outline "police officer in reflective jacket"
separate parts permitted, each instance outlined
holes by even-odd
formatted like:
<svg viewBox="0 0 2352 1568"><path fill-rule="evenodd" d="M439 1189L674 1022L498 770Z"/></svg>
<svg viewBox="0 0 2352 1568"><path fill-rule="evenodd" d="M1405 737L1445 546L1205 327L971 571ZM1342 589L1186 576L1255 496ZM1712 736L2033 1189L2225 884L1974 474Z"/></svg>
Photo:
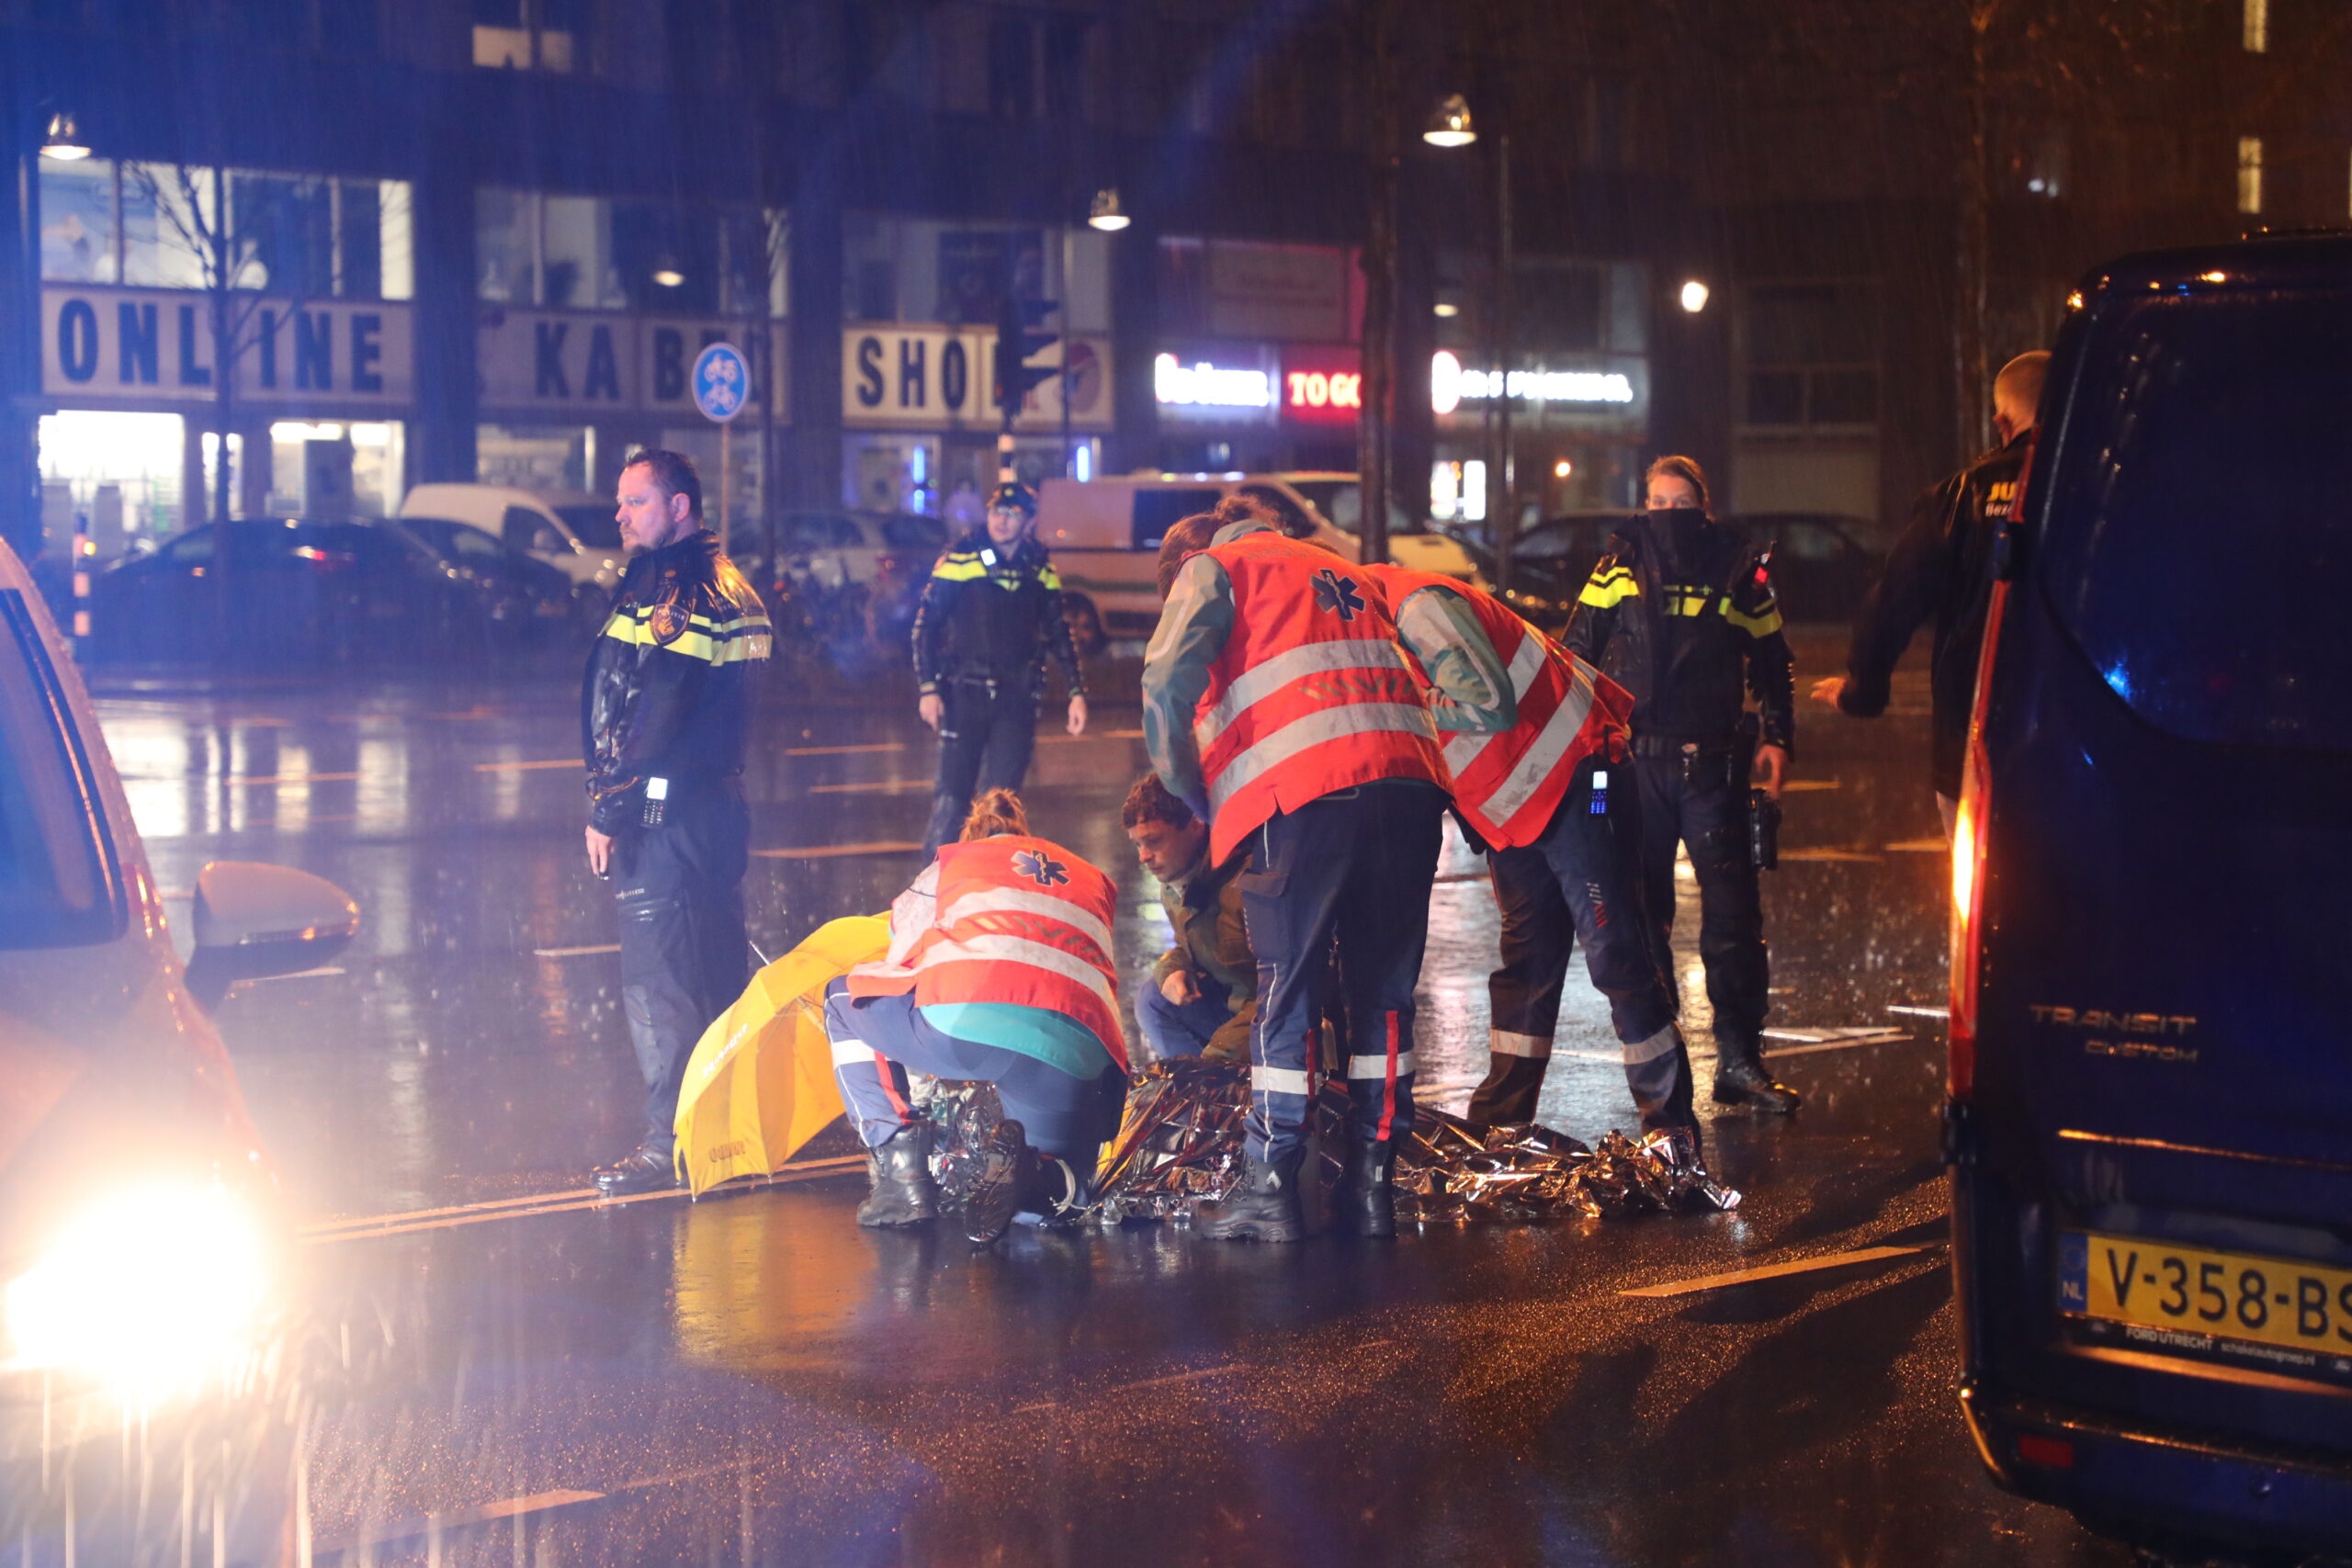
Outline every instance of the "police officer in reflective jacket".
<svg viewBox="0 0 2352 1568"><path fill-rule="evenodd" d="M647 1089L644 1136L638 1149L594 1172L594 1184L607 1196L672 1186L673 1129L681 1077L700 1034L741 993L749 976L741 885L747 863L748 818L740 784L744 757L750 665L770 656L771 626L760 601L701 522L701 482L688 458L662 449L640 452L621 471L616 494L623 543L634 555L586 668L582 710L590 814L584 840L592 871L614 883L619 917L624 1008Z"/></svg>
<svg viewBox="0 0 2352 1568"><path fill-rule="evenodd" d="M1778 800L1791 755L1793 728L1793 667L1764 558L1738 532L1710 518L1704 473L1690 457L1667 456L1652 465L1646 475L1646 513L1623 526L1583 592L1562 642L1569 651L1599 667L1635 697L1632 726L1641 813L1644 901L1655 931L1658 964L1672 975L1668 939L1675 908L1676 848L1687 843L1701 900L1700 950L1713 1013L1717 1062L1712 1090L1714 1101L1787 1112L1801 1103L1796 1092L1774 1080L1761 1061L1760 1043L1769 995L1769 962L1748 824L1750 783ZM1758 714L1746 716L1743 687L1757 699Z"/></svg>
<svg viewBox="0 0 2352 1568"><path fill-rule="evenodd" d="M935 565L919 603L912 635L921 716L942 739L933 809L922 846L926 860L957 835L977 789L1019 789L1031 758L1044 661L1049 653L1063 673L1069 694L1066 728L1071 736L1082 733L1088 716L1080 658L1064 608L1060 581L1033 533L1037 500L1028 486L1007 482L992 493L983 528L956 542Z"/></svg>

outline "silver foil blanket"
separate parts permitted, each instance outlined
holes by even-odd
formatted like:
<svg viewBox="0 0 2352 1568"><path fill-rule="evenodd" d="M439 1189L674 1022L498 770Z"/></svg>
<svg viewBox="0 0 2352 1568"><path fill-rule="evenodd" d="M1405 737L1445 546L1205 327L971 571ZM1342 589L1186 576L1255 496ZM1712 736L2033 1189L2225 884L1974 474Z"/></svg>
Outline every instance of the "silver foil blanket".
<svg viewBox="0 0 2352 1568"><path fill-rule="evenodd" d="M1611 1131L1596 1148L1539 1125L1482 1127L1421 1104L1411 1134L1398 1150L1395 1179L1397 1218L1425 1224L1540 1223L1575 1216L1618 1216L1654 1212L1734 1210L1741 1194L1713 1180L1689 1142L1664 1132L1632 1138ZM1151 1066L1131 1087L1119 1129L1102 1152L1095 1180L1095 1218L1102 1224L1187 1217L1197 1202L1220 1199L1239 1180L1243 1163L1243 1122L1250 1105L1246 1066L1179 1059ZM974 1155L999 1114L989 1086L943 1083L929 1110L942 1130L934 1144L933 1172L953 1201L976 1169ZM1338 1179L1349 1110L1344 1093L1327 1085L1317 1104L1314 1143L1326 1182Z"/></svg>

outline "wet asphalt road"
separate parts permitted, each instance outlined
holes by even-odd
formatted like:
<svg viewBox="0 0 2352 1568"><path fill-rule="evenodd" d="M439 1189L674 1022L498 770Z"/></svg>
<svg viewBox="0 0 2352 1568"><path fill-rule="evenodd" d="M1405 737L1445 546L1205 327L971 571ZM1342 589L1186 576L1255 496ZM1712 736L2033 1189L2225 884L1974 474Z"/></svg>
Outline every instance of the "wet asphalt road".
<svg viewBox="0 0 2352 1568"><path fill-rule="evenodd" d="M1895 1009L1941 1001L1945 859L1926 781L1925 675L1905 675L1892 716L1872 725L1806 711L1780 873L1767 881L1781 1075L1809 1096L1792 1122L1727 1112L1709 1123L1711 1162L1747 1199L1736 1213L1406 1235L1394 1244L1223 1248L1170 1227L1016 1236L982 1253L955 1236L861 1233L850 1217L863 1181L827 1166L793 1183L701 1201L517 1202L580 1190L585 1167L628 1146L641 1095L620 1014L611 897L582 862L574 692L559 671L459 684L101 685L101 713L162 886L183 894L209 859L278 860L335 879L363 906L363 934L326 972L243 987L218 1015L263 1134L305 1223L302 1418L223 1516L230 1559L545 1563L2121 1563L2124 1554L1984 1482L1959 1423L1936 1122L1941 1024ZM791 678L771 691L748 784L757 853L747 889L753 942L772 955L833 915L879 911L914 873L933 752L898 685ZM1036 827L1118 874L1122 961L1138 975L1165 940L1154 888L1124 852L1115 807L1143 761L1133 706L1110 698L1086 739L1045 738L1028 795ZM1424 1083L1456 1108L1481 1072L1496 917L1476 862L1452 844L1435 900L1418 1043ZM1545 1121L1588 1139L1634 1121L1602 1008L1577 968L1545 1100ZM1660 1295L1624 1292L1871 1249L1875 1256L1765 1280ZM1694 953L1679 957L1702 1086L1711 1062ZM1835 637L1804 637L1800 683L1835 665ZM1133 664L1103 668L1097 694L1132 689ZM1903 1037L1851 1045L1822 1032L1865 1027ZM803 1158L843 1154L837 1127Z"/></svg>

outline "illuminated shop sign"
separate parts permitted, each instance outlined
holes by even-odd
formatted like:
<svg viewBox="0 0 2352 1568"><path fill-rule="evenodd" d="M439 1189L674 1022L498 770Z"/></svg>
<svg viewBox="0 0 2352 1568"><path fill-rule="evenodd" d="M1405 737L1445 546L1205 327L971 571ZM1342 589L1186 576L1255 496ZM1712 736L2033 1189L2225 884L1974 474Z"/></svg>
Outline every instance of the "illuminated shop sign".
<svg viewBox="0 0 2352 1568"><path fill-rule="evenodd" d="M1592 405L1627 405L1636 400L1631 379L1622 372L1554 370L1540 368L1503 372L1465 368L1452 351L1438 350L1431 361L1431 407L1439 414L1453 412L1464 402L1492 401L1506 392L1513 402L1549 402Z"/></svg>
<svg viewBox="0 0 2352 1568"><path fill-rule="evenodd" d="M1160 405L1182 408L1261 409L1273 405L1273 375L1262 368L1223 367L1204 360L1185 366L1172 353L1157 355L1154 364L1155 399Z"/></svg>

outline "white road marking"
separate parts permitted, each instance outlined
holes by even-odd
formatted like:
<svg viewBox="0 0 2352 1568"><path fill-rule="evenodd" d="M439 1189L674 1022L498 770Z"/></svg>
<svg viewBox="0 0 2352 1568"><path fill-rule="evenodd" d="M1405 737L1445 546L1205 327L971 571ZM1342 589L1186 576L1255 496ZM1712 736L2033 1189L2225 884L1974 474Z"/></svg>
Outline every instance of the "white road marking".
<svg viewBox="0 0 2352 1568"><path fill-rule="evenodd" d="M577 758L485 762L473 764L476 772L517 772L570 769L577 771L584 770L582 762Z"/></svg>
<svg viewBox="0 0 2352 1568"><path fill-rule="evenodd" d="M1949 1018L1949 1008L1945 1006L1934 1006L1897 1004L1888 1006L1886 1010L1892 1013L1932 1018L1942 1020Z"/></svg>
<svg viewBox="0 0 2352 1568"><path fill-rule="evenodd" d="M295 785L328 782L351 782L359 780L365 775L356 772L324 773L240 777L234 777L220 781L233 787Z"/></svg>
<svg viewBox="0 0 2352 1568"><path fill-rule="evenodd" d="M1782 786L1784 793L1837 790L1842 788L1840 781L1834 779L1826 780L1797 779L1785 782Z"/></svg>
<svg viewBox="0 0 2352 1568"><path fill-rule="evenodd" d="M569 947L533 949L533 955L539 958L551 959L599 954L616 953L621 951L618 943Z"/></svg>
<svg viewBox="0 0 2352 1568"><path fill-rule="evenodd" d="M527 1516L581 1503L603 1500L606 1494L593 1491L558 1490L526 1496L505 1499L465 1510L428 1515L388 1524L368 1532L319 1544L315 1551L321 1555L361 1553L373 1547L420 1538L436 1538L444 1531Z"/></svg>
<svg viewBox="0 0 2352 1568"><path fill-rule="evenodd" d="M1159 1387L1250 1371L1246 1365L1230 1364L1196 1370L1114 1386L1102 1392L1105 1394L1120 1394L1137 1390ZM1058 1407L1060 1401L1046 1401L1014 1407L1014 1414L1036 1412Z"/></svg>
<svg viewBox="0 0 2352 1568"><path fill-rule="evenodd" d="M236 982L239 986L308 978L339 976L346 974L346 970L339 966L324 966L287 974L258 976Z"/></svg>
<svg viewBox="0 0 2352 1568"><path fill-rule="evenodd" d="M497 1221L687 1198L685 1188L672 1188L608 1200L591 1188L517 1199L494 1200L481 1204L326 1223L300 1235L305 1245L375 1239L413 1233ZM764 1177L729 1183L715 1191L732 1193L865 1169L865 1155L789 1164Z"/></svg>
<svg viewBox="0 0 2352 1568"><path fill-rule="evenodd" d="M1949 851L1950 846L1947 840L1938 837L1909 840L1887 843L1882 847L1886 852L1909 853L1943 853Z"/></svg>
<svg viewBox="0 0 2352 1568"><path fill-rule="evenodd" d="M754 850L751 852L754 857L793 860L807 860L914 852L921 851L921 844L913 841L879 841L867 843Z"/></svg>
<svg viewBox="0 0 2352 1568"><path fill-rule="evenodd" d="M1669 1298L1767 1280L1875 1261L1883 1258L1924 1253L1934 1248L1930 1246L1879 1247L1662 1284L1620 1291L1621 1297Z"/></svg>
<svg viewBox="0 0 2352 1568"><path fill-rule="evenodd" d="M900 752L907 749L904 742L889 742L788 748L785 749L785 755L797 757L888 753Z"/></svg>
<svg viewBox="0 0 2352 1568"><path fill-rule="evenodd" d="M1779 852L1779 859L1783 862L1852 863L1878 863L1883 859L1881 854L1843 848L1818 847L1815 848L1783 849Z"/></svg>
<svg viewBox="0 0 2352 1568"><path fill-rule="evenodd" d="M929 792L934 787L933 780L926 779L901 779L870 782L825 784L809 786L808 794L883 794Z"/></svg>

